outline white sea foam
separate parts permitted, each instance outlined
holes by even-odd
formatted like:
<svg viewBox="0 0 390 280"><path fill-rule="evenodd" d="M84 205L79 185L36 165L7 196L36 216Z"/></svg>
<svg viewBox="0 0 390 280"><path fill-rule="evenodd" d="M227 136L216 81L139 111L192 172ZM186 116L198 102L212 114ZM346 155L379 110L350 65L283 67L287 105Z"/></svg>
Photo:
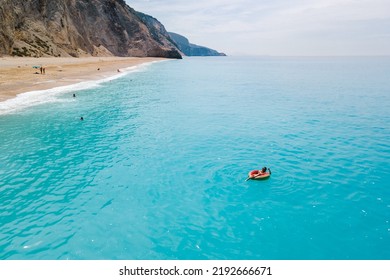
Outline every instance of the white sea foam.
<svg viewBox="0 0 390 280"><path fill-rule="evenodd" d="M42 90L31 91L19 94L15 98L9 99L0 103L0 115L3 115L17 112L24 109L34 106L46 103L61 102L64 100L58 97L62 95L62 94L76 91L94 88L99 87L103 83L111 81L125 76L131 73L142 71L146 70L148 66L159 61L154 61L140 64L140 65L128 67L123 69L118 73L114 75L103 78L99 80L94 80L84 81L64 86L55 87L50 89Z"/></svg>

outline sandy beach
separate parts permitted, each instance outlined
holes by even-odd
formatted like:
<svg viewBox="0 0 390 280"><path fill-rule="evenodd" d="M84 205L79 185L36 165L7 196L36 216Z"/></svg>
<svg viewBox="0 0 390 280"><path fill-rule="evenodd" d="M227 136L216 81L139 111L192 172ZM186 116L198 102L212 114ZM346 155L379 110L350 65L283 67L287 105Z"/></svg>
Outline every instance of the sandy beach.
<svg viewBox="0 0 390 280"><path fill-rule="evenodd" d="M0 57L0 102L16 97L18 94L36 90L42 90L76 83L88 80L97 80L112 76L125 68L138 65L143 63L163 60L163 58L149 58L121 57L91 57L75 58L71 57L63 58L57 58L51 57L39 58L21 57L23 58L5 57ZM45 73L41 75L40 67L45 68Z"/></svg>

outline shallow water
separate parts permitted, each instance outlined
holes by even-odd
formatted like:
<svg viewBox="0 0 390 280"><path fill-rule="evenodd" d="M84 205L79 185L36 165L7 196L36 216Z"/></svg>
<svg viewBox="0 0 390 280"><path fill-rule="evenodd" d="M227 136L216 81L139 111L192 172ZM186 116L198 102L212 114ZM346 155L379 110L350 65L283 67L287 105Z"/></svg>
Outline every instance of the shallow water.
<svg viewBox="0 0 390 280"><path fill-rule="evenodd" d="M40 98L36 105L0 115L0 259L390 259L390 171L390 78L390 58L255 58L219 57L214 58L190 58L153 64L114 80L109 80L91 89L76 90L77 98L72 98L73 91L54 90L47 100ZM245 181L248 171L268 165L272 170L271 178L264 181Z"/></svg>

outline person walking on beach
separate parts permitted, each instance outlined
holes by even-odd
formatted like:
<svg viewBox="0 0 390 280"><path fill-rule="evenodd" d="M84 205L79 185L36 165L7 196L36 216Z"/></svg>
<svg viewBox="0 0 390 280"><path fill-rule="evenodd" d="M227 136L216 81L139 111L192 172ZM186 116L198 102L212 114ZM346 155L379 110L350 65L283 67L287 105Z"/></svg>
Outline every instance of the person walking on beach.
<svg viewBox="0 0 390 280"><path fill-rule="evenodd" d="M41 65L40 67L40 74L42 74L43 73L43 69Z"/></svg>

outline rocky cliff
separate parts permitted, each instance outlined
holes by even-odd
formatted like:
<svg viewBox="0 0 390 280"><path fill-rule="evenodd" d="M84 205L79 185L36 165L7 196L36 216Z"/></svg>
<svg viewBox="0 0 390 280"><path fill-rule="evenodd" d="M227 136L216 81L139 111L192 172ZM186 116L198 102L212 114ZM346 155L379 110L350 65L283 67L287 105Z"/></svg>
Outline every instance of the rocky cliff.
<svg viewBox="0 0 390 280"><path fill-rule="evenodd" d="M96 56L146 56L176 58L181 58L181 54L161 23L149 16L137 12L131 8L122 0L0 0L0 55L29 56Z"/></svg>
<svg viewBox="0 0 390 280"><path fill-rule="evenodd" d="M169 32L169 34L178 47L181 52L188 56L226 56L226 54L218 52L218 51L205 47L197 45L190 43L188 39L185 37L181 35L171 32Z"/></svg>

